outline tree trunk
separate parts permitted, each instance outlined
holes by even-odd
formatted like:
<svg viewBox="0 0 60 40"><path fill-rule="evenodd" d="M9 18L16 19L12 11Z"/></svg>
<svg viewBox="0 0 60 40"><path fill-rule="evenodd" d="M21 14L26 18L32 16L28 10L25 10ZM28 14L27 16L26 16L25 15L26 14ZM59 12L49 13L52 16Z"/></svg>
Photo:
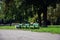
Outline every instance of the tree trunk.
<svg viewBox="0 0 60 40"><path fill-rule="evenodd" d="M43 24L44 22L44 27L47 27L47 7L46 4L43 8L43 22L44 20Z"/></svg>
<svg viewBox="0 0 60 40"><path fill-rule="evenodd" d="M38 21L40 27L41 25L41 17L42 9L39 9L38 12Z"/></svg>

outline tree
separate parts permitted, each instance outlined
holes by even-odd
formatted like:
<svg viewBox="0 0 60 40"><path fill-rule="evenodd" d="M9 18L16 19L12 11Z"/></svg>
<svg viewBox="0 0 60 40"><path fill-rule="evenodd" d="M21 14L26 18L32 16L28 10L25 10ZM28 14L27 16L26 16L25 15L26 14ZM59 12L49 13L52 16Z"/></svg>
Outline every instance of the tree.
<svg viewBox="0 0 60 40"><path fill-rule="evenodd" d="M5 0L5 7L7 7L7 8L5 8L5 11L6 11L6 16L9 12L8 10L9 10L9 8L11 8L12 9L13 8L14 10L11 11L10 9L11 13L14 13L13 15L17 16L15 18L16 18L16 20L21 21L21 22L24 21L24 19L28 20L28 17L33 17L33 15L35 15L36 13L37 12L38 15L38 23L40 24L41 27L41 13L43 13L43 21L44 21L44 26L47 26L47 8L48 6L52 6L54 10L56 8L56 4L59 0L15 0L16 2L14 3L14 0ZM8 7L11 6L11 7ZM18 5L17 5L18 4ZM15 7L14 7L15 6ZM16 9L16 10L15 10ZM6 18L6 17L5 18Z"/></svg>

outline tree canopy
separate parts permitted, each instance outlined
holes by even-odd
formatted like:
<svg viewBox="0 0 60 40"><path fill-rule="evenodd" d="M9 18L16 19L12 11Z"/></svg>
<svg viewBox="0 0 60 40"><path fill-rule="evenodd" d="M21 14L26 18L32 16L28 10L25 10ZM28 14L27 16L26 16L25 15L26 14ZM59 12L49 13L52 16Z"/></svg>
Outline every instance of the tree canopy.
<svg viewBox="0 0 60 40"><path fill-rule="evenodd" d="M54 8L52 9L56 9L56 4L58 3L59 5L60 1L60 0L2 0L4 4L4 11L5 17L3 18L8 19L14 19L19 22L21 23L25 21L26 19L28 22L29 18L35 17L33 16L37 14L39 16L37 18L38 22L40 25L41 27L41 15L43 12L43 16L44 26L47 26L47 7L51 6L52 7Z"/></svg>

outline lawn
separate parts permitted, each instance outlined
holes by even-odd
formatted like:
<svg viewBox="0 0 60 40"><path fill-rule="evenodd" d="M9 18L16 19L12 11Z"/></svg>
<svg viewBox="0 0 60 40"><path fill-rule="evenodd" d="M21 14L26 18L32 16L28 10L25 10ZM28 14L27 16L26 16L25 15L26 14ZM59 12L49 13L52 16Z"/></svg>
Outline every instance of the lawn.
<svg viewBox="0 0 60 40"><path fill-rule="evenodd" d="M52 28L48 27L50 28L44 28L36 29L32 30L31 28L31 31L36 32L46 32L55 33L60 34L60 28Z"/></svg>
<svg viewBox="0 0 60 40"><path fill-rule="evenodd" d="M0 29L15 29L15 27L13 26L0 26Z"/></svg>
<svg viewBox="0 0 60 40"><path fill-rule="evenodd" d="M19 29L21 30L25 30L25 31L29 30L27 31L38 32L44 32L55 33L60 34L60 26L50 26L48 27L41 27L38 29L28 29L24 28L26 29ZM16 30L17 29L13 26L0 26L0 29L11 29L12 31L12 29Z"/></svg>

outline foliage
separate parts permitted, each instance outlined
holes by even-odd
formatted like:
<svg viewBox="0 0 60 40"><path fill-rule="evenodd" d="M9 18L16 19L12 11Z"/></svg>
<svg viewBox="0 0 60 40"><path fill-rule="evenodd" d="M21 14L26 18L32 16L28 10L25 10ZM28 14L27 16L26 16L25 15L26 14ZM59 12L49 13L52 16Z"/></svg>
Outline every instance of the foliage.
<svg viewBox="0 0 60 40"><path fill-rule="evenodd" d="M52 18L54 14L54 18L55 17L59 15L56 13L55 15L53 12L55 8L56 10L56 4L60 2L59 0L58 1L56 0L3 0L4 8L3 12L4 18L2 18L7 20L10 19L8 20L13 19L17 21L15 22L19 21L17 22L21 23L27 20L27 21L31 21L30 20L29 18L33 18L32 21L35 22L36 20L37 19L39 24L41 25L41 19L42 19L43 19L45 27L46 25L47 27L47 10L48 12L47 7L51 6L52 8L51 14L50 17L52 16ZM36 18L33 16L35 15L37 14L37 18ZM41 15L43 12L43 17L41 18ZM58 12L59 13L58 9L56 12ZM57 14L57 15L56 16L56 14ZM48 14L48 16L49 16L49 15Z"/></svg>

